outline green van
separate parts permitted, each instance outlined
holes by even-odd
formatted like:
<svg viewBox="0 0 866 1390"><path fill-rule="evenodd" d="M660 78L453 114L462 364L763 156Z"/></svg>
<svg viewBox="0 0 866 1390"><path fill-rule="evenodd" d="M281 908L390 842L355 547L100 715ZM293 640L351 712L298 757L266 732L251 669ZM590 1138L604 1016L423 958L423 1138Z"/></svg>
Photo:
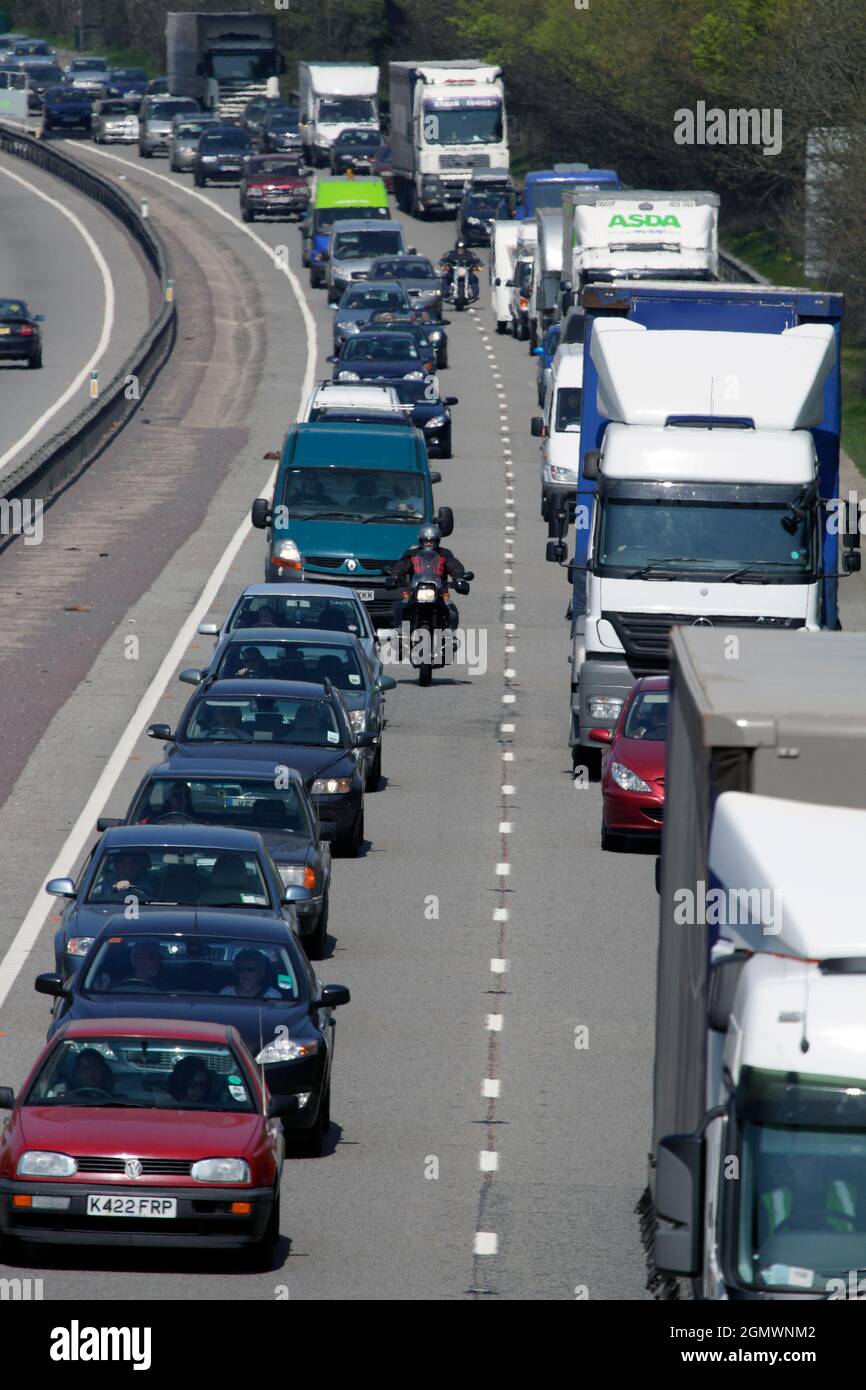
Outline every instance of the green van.
<svg viewBox="0 0 866 1390"><path fill-rule="evenodd" d="M416 540L422 523L436 520L444 537L453 531L453 513L447 506L434 510L433 485L442 475L430 471L424 439L418 430L371 424L320 421L292 426L285 439L273 499L259 498L252 505L251 524L267 531L266 581L293 582L301 579L354 587L367 608L375 627L393 628L396 594L385 585L391 567Z"/></svg>
<svg viewBox="0 0 866 1390"><path fill-rule="evenodd" d="M310 267L310 284L312 288L321 287L324 279L324 265L327 255L329 237L335 222L346 219L387 218L389 214L388 195L382 178L320 179L316 182L310 211L301 223L303 264Z"/></svg>

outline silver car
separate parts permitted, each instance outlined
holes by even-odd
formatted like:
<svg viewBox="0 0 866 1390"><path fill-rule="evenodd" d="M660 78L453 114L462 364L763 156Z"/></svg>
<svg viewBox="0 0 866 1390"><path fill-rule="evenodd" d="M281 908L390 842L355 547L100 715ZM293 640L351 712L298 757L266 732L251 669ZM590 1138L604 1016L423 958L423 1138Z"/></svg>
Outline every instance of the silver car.
<svg viewBox="0 0 866 1390"><path fill-rule="evenodd" d="M391 220L378 221L354 219L347 219L335 223L331 234L326 265L326 280L329 305L338 303L347 287L353 280L366 278L374 261L381 257L407 254L401 224Z"/></svg>
<svg viewBox="0 0 866 1390"><path fill-rule="evenodd" d="M110 69L107 60L100 58L81 57L72 59L63 70L68 81L74 86L83 90L95 93L100 91L108 86Z"/></svg>
<svg viewBox="0 0 866 1390"><path fill-rule="evenodd" d="M366 606L358 591L346 586L301 582L251 584L242 591L230 613L221 624L201 623L197 632L220 639L237 628L248 628L258 624L289 629L330 630L350 633L358 637L373 675L377 677L383 672L379 653L379 640ZM325 392L332 391L332 384L328 381Z"/></svg>
<svg viewBox="0 0 866 1390"><path fill-rule="evenodd" d="M373 262L369 274L371 280L396 280L402 285L414 310L422 309L429 311L434 317L442 319L442 282L440 276L428 258L414 254L396 257L384 257Z"/></svg>
<svg viewBox="0 0 866 1390"><path fill-rule="evenodd" d="M139 130L138 111L139 102L121 98L107 98L94 103L91 118L91 127L92 139L97 143L133 143L138 140Z"/></svg>
<svg viewBox="0 0 866 1390"><path fill-rule="evenodd" d="M139 134L138 138L139 154L144 158L151 158L156 152L164 153L168 152L174 117L178 115L194 115L199 113L198 103L192 98L152 95L143 99L139 113Z"/></svg>
<svg viewBox="0 0 866 1390"><path fill-rule="evenodd" d="M189 172L192 168L198 146L199 139L204 130L220 123L220 117L214 113L203 112L192 116L186 113L181 113L173 118L171 134L169 140L168 153L170 169L175 172Z"/></svg>

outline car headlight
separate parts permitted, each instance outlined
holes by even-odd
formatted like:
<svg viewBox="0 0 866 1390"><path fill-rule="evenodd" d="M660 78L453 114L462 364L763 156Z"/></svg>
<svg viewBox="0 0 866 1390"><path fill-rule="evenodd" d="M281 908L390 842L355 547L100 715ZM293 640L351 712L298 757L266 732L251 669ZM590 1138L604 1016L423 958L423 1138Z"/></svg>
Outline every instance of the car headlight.
<svg viewBox="0 0 866 1390"><path fill-rule="evenodd" d="M435 344L441 341L443 337L443 331L438 329L429 331L428 336L428 341Z"/></svg>
<svg viewBox="0 0 866 1390"><path fill-rule="evenodd" d="M277 868L281 879L284 886L301 886L311 891L315 889L317 884L317 875L315 869L302 865L277 864Z"/></svg>
<svg viewBox="0 0 866 1390"><path fill-rule="evenodd" d="M247 188L246 193L246 197L260 197L264 196L264 190L255 187L253 188Z"/></svg>
<svg viewBox="0 0 866 1390"><path fill-rule="evenodd" d="M551 482L571 484L578 484L578 475L576 470L571 469L556 465L551 464L548 469Z"/></svg>
<svg viewBox="0 0 866 1390"><path fill-rule="evenodd" d="M295 542L290 539L275 541L273 560L284 567L302 570L303 566L302 558Z"/></svg>
<svg viewBox="0 0 866 1390"><path fill-rule="evenodd" d="M441 288L432 288L434 289L424 291L419 293L429 294L441 297L442 293Z"/></svg>
<svg viewBox="0 0 866 1390"><path fill-rule="evenodd" d="M37 1150L23 1152L17 1161L16 1176L55 1177L64 1178L73 1176L77 1171L77 1160L63 1153Z"/></svg>
<svg viewBox="0 0 866 1390"><path fill-rule="evenodd" d="M622 709L623 701L617 698L593 697L588 700L588 710L591 720L605 720L614 721L618 719Z"/></svg>
<svg viewBox="0 0 866 1390"><path fill-rule="evenodd" d="M415 370L404 373L404 379L421 380L425 379L427 374L422 371Z"/></svg>
<svg viewBox="0 0 866 1390"><path fill-rule="evenodd" d="M447 425L448 421L445 415L437 415L430 419L424 423L424 429L440 429Z"/></svg>
<svg viewBox="0 0 866 1390"><path fill-rule="evenodd" d="M359 325L353 321L336 321L336 328L341 331L347 333L358 333L360 329Z"/></svg>
<svg viewBox="0 0 866 1390"><path fill-rule="evenodd" d="M72 937L68 939L66 946L66 953L70 955L82 957L86 955L92 945L94 937Z"/></svg>
<svg viewBox="0 0 866 1390"><path fill-rule="evenodd" d="M352 778L316 778L312 784L311 791L312 795L324 795L347 794L352 790Z"/></svg>
<svg viewBox="0 0 866 1390"><path fill-rule="evenodd" d="M216 155L201 155L202 162L206 162L211 163L216 162L220 157ZM152 132L155 134L159 134L162 132Z"/></svg>
<svg viewBox="0 0 866 1390"><path fill-rule="evenodd" d="M248 1183L250 1179L250 1171L247 1162L241 1159L223 1157L200 1160L192 1164L190 1172L193 1179L201 1182L218 1183Z"/></svg>
<svg viewBox="0 0 866 1390"><path fill-rule="evenodd" d="M349 711L349 721L354 733L361 733L365 732L366 726L366 711L362 709L354 709Z"/></svg>
<svg viewBox="0 0 866 1390"><path fill-rule="evenodd" d="M471 216L467 216L465 220L468 224L473 225L480 225L481 219Z"/></svg>
<svg viewBox="0 0 866 1390"><path fill-rule="evenodd" d="M359 374L351 371L342 371L338 373L337 381L356 381L360 380Z"/></svg>
<svg viewBox="0 0 866 1390"><path fill-rule="evenodd" d="M318 1052L319 1045L317 1041L300 1042L292 1039L285 1034L281 1034L265 1046L256 1057L256 1063L263 1064L287 1062L307 1058L314 1055Z"/></svg>
<svg viewBox="0 0 866 1390"><path fill-rule="evenodd" d="M652 789L640 776L624 765L614 761L611 765L611 776L618 786L627 791L650 793Z"/></svg>

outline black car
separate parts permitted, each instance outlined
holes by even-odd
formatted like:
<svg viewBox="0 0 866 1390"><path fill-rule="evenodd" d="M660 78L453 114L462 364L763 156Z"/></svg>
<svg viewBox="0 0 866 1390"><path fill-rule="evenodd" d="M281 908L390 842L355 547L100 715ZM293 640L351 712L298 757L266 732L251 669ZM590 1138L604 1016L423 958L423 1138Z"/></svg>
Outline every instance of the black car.
<svg viewBox="0 0 866 1390"><path fill-rule="evenodd" d="M296 1098L296 1107L282 1117L287 1138L294 1136L296 1150L310 1156L319 1155L330 1124L330 1088L334 1022L330 1009L349 1002L349 991L343 985L321 985L298 941L278 920L201 910L194 915L166 909L135 921L119 910L106 921L75 978L64 982L58 974L42 974L34 981L37 992L56 998L49 1038L69 1021L124 1018L195 1019L234 1026L262 1070L271 1095ZM149 1048L150 1063L157 1061Z"/></svg>
<svg viewBox="0 0 866 1390"><path fill-rule="evenodd" d="M295 770L256 763L227 765L218 755L209 761L204 760L191 770L188 759L170 760L150 768L141 782L122 821L100 818L99 827L127 824L198 824L256 831L260 835L278 871L284 888L302 888L309 895L295 902L299 932L310 958L321 959L326 944L332 857L326 843L336 827L331 821L322 825L302 778Z"/></svg>
<svg viewBox="0 0 866 1390"><path fill-rule="evenodd" d="M242 112L239 123L249 136L253 144L257 144L260 136L262 125L268 115L279 112L293 112L297 114L297 108L291 106L281 97L257 96L249 101Z"/></svg>
<svg viewBox="0 0 866 1390"><path fill-rule="evenodd" d="M494 220L511 218L512 214L511 200L504 191L493 189L467 188L457 212L456 227L456 238L461 239L469 246L490 246L492 224Z"/></svg>
<svg viewBox="0 0 866 1390"><path fill-rule="evenodd" d="M423 433L429 455L446 459L453 457L452 438L452 423L450 407L459 403L458 398L454 396L440 397L435 378L429 378L424 381L388 378L380 383L394 388L401 402L411 408L411 418L414 425Z"/></svg>
<svg viewBox="0 0 866 1390"><path fill-rule="evenodd" d="M42 368L42 343L39 325L45 320L42 314L31 314L24 300L0 299L0 358L25 359L29 368Z"/></svg>
<svg viewBox="0 0 866 1390"><path fill-rule="evenodd" d="M90 95L84 91L67 85L51 86L44 94L42 105L42 130L43 138L56 131L85 130L89 133L91 129L92 103Z"/></svg>
<svg viewBox="0 0 866 1390"><path fill-rule="evenodd" d="M56 63L50 62L30 61L21 63L21 69L26 73L28 80L28 111L40 111L45 93L51 88L63 85L64 81L64 73Z"/></svg>
<svg viewBox="0 0 866 1390"><path fill-rule="evenodd" d="M359 173L368 174L381 146L381 136L379 132L372 130L346 128L333 141L331 153L331 172L336 175L344 174L350 168Z"/></svg>
<svg viewBox="0 0 866 1390"><path fill-rule="evenodd" d="M346 339L339 354L329 356L326 360L333 363L333 381L365 380L371 378L389 378L401 379L410 375L417 380L423 380L433 371L435 364L435 351L431 344L422 350L417 335L411 331L393 332L385 323L379 332L367 325L357 334Z"/></svg>
<svg viewBox="0 0 866 1390"><path fill-rule="evenodd" d="M274 153L293 151L302 156L302 140L299 124L299 113L298 108L287 108L281 109L272 109L265 113L258 133L259 147L263 153Z"/></svg>
<svg viewBox="0 0 866 1390"><path fill-rule="evenodd" d="M107 918L127 909L143 919L154 907L173 906L192 915L203 907L241 911L241 915L282 917L287 933L296 927L295 901L311 896L302 888L286 888L259 835L246 830L194 825L123 825L104 818L97 825L104 830L74 883L69 877L49 880L45 891L66 901L54 940L56 972L64 979L75 973Z"/></svg>
<svg viewBox="0 0 866 1390"><path fill-rule="evenodd" d="M192 166L195 186L204 187L211 181L224 181L241 182L245 159L253 153L251 140L245 130L235 126L216 126L206 130L200 138L197 153Z"/></svg>
<svg viewBox="0 0 866 1390"><path fill-rule="evenodd" d="M334 850L353 857L359 853L364 837L364 785L355 750L376 747L375 733L354 734L343 702L335 688L294 681L243 678L217 681L198 688L184 709L174 734L166 724L151 724L147 734L170 744L167 755L179 754L191 760L219 758L239 762L260 761L296 769L301 774L322 820L337 822Z"/></svg>
<svg viewBox="0 0 866 1390"><path fill-rule="evenodd" d="M443 324L424 311L415 311L407 313L393 313L389 311L377 311L372 315L368 327L372 329L388 329L392 331L412 331L421 346L432 355L436 369L446 369L448 365L448 338Z"/></svg>

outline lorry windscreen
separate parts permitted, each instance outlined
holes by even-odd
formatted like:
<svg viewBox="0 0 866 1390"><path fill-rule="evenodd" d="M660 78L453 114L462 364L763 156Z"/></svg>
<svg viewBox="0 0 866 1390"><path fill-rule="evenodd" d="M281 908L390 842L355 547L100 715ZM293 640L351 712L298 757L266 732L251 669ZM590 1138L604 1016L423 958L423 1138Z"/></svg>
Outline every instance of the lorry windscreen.
<svg viewBox="0 0 866 1390"><path fill-rule="evenodd" d="M814 517L800 518L792 535L781 524L793 515L785 503L750 505L746 495L740 504L700 500L664 501L657 496L644 500L609 496L602 499L596 558L597 571L624 576L624 572L647 570L646 578L659 569L686 580L698 571L719 579L748 583L808 583L813 569Z"/></svg>
<svg viewBox="0 0 866 1390"><path fill-rule="evenodd" d="M462 105L446 108L439 105L425 106L424 133L427 143L433 145L465 145L502 143L503 137L502 104L491 99L490 104Z"/></svg>
<svg viewBox="0 0 866 1390"><path fill-rule="evenodd" d="M343 98L323 99L319 101L317 119L322 123L373 121L377 118L373 102L370 98L344 97Z"/></svg>
<svg viewBox="0 0 866 1390"><path fill-rule="evenodd" d="M262 82L276 74L276 64L274 52L251 51L253 52L211 53L210 64L211 74L218 81Z"/></svg>

